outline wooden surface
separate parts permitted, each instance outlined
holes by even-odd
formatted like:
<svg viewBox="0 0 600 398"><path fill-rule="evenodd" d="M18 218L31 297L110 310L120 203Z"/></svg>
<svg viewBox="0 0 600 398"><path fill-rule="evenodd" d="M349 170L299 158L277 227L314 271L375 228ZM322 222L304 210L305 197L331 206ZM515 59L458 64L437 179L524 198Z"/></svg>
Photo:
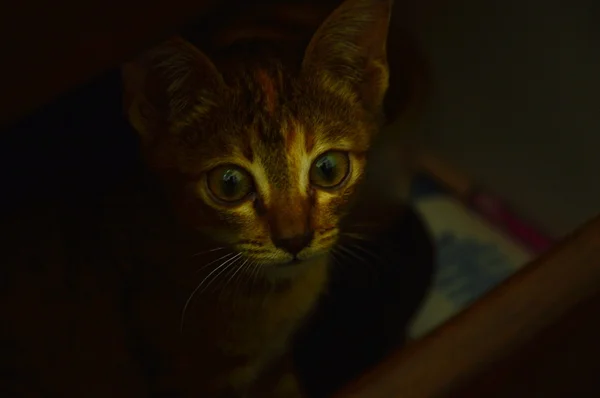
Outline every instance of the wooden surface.
<svg viewBox="0 0 600 398"><path fill-rule="evenodd" d="M537 397L556 396L559 383L563 391L575 391L579 388L589 389L582 395L567 395L582 397L600 396L600 384L596 377L600 369L599 363L593 353L599 354L600 315L600 217L579 230L541 258L537 260L462 313L425 338L400 352L340 393L337 398L380 398L479 397L494 392L491 396L520 396Z"/></svg>
<svg viewBox="0 0 600 398"><path fill-rule="evenodd" d="M600 293L593 298L584 302L553 325L549 327L523 348L511 354L486 370L473 381L451 392L448 396L452 398L521 398L539 397L543 398L586 397L595 398L600 397L600 382L598 378L600 353Z"/></svg>

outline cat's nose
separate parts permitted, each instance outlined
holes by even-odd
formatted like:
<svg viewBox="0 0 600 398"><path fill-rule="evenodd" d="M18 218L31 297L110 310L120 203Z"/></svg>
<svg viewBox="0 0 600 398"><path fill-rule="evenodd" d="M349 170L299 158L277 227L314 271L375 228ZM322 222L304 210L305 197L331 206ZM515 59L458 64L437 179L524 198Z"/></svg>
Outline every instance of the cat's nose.
<svg viewBox="0 0 600 398"><path fill-rule="evenodd" d="M309 245L313 238L313 232L308 232L303 234L294 236L289 238L277 238L272 240L275 246L284 250L288 252L293 255L297 254L303 249Z"/></svg>

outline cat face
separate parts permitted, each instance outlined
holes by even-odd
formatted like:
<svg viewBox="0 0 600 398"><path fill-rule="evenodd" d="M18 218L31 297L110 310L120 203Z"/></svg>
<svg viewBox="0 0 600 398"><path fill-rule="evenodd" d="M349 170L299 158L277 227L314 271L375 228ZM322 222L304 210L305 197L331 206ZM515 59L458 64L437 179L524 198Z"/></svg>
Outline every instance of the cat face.
<svg viewBox="0 0 600 398"><path fill-rule="evenodd" d="M315 83L301 79L288 81L285 92L277 91L275 79L262 70L252 71L259 76L256 91L249 90L246 85L237 85L208 108L203 110L205 114L184 127L189 135L179 153L187 153L184 160L176 166L187 176L187 190L179 204L186 218L195 220L195 226L253 260L265 265L280 265L325 254L334 243L338 232L338 225L363 174L366 152L371 136L376 129L376 123L369 121L356 104L348 104L310 85ZM241 111L241 103L245 97L260 98L250 112ZM207 131L208 120L215 121L214 130ZM356 120L351 125L347 120ZM198 145L189 145L194 140Z"/></svg>
<svg viewBox="0 0 600 398"><path fill-rule="evenodd" d="M238 47L210 59L190 44L178 38L171 39L124 67L125 99L127 113L133 126L141 135L148 164L162 179L181 220L250 261L266 268L290 267L326 255L336 241L341 220L348 208L363 176L369 145L379 126L382 103L388 80L385 46L390 7L390 1L364 0L349 0L337 9L319 28L301 57L287 57L274 50L266 52L260 47Z"/></svg>

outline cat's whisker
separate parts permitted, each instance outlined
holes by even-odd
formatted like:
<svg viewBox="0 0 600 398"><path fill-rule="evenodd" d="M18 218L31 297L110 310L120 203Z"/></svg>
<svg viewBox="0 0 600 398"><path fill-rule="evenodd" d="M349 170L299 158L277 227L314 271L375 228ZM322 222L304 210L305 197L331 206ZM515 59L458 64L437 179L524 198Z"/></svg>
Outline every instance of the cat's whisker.
<svg viewBox="0 0 600 398"><path fill-rule="evenodd" d="M252 275L251 273L253 269L252 267L253 267L256 262L255 260L251 260L244 271L243 277L241 274L239 280L246 278L247 282L249 282Z"/></svg>
<svg viewBox="0 0 600 398"><path fill-rule="evenodd" d="M365 254L378 260L383 261L382 257L377 253L369 250L360 245L355 243L356 244L352 244L351 247L355 248Z"/></svg>
<svg viewBox="0 0 600 398"><path fill-rule="evenodd" d="M330 252L331 256L329 257L333 260L334 264L340 264L338 256L339 254L336 250L335 248L332 248Z"/></svg>
<svg viewBox="0 0 600 398"><path fill-rule="evenodd" d="M233 257L226 260L221 264L209 273L196 287L192 292L188 298L183 308L181 317L180 326L180 331L183 332L184 320L186 311L190 303L195 295L203 285L208 278L220 269L225 266L233 260L235 261L237 259L242 255L239 253Z"/></svg>
<svg viewBox="0 0 600 398"><path fill-rule="evenodd" d="M214 248L207 250L195 253L196 254L191 255L191 257L195 257L200 255L205 254L212 252L216 252L217 251L226 249L226 247L216 247L218 248Z"/></svg>
<svg viewBox="0 0 600 398"><path fill-rule="evenodd" d="M342 260L346 259L347 260L352 261L352 257L348 257L348 255L347 254L340 251L340 246L339 246L332 248L331 252L332 254L333 255L338 255L334 258L337 260L338 264L339 265L343 266Z"/></svg>
<svg viewBox="0 0 600 398"><path fill-rule="evenodd" d="M238 262L236 261L228 266L222 272L215 276L214 280L213 281L220 277L222 273L223 274L223 278L227 278L229 275L229 281L228 279L226 283L221 283L220 286L221 290L218 299L220 300L225 291L225 289L231 278L235 272L235 271L240 268L233 267L233 265Z"/></svg>
<svg viewBox="0 0 600 398"><path fill-rule="evenodd" d="M234 290L234 294L242 289L244 281L245 278L248 282L249 281L250 277L249 271L251 266L253 263L253 261L247 260L242 267L242 269L237 276Z"/></svg>
<svg viewBox="0 0 600 398"><path fill-rule="evenodd" d="M354 239L364 241L369 242L372 240L365 235L360 234L356 233L342 232L341 235L344 236Z"/></svg>
<svg viewBox="0 0 600 398"><path fill-rule="evenodd" d="M254 262L254 266L251 272L252 276L251 290L252 289L253 289L257 282L257 280L261 270L261 266L260 262L256 261Z"/></svg>
<svg viewBox="0 0 600 398"><path fill-rule="evenodd" d="M233 296L237 295L235 286L232 289L232 283L235 279L237 274L237 278L239 278L239 276L247 265L248 260L245 261L240 265L235 266L236 263L232 264L232 267L234 267L233 273L228 273L228 275L232 274L231 275L227 281L225 284L224 282L221 293L222 295L224 293L227 287L229 293Z"/></svg>
<svg viewBox="0 0 600 398"><path fill-rule="evenodd" d="M349 255L350 257L363 263L366 265L369 265L369 262L364 258L358 255L348 247L343 246L339 246L339 249L343 251Z"/></svg>
<svg viewBox="0 0 600 398"><path fill-rule="evenodd" d="M354 242L355 243L349 243L351 247L355 248L365 254L378 260L383 261L381 256L375 252L368 250L358 243ZM366 242L370 243L374 241L366 235L354 233L343 232L342 235L347 237L356 241Z"/></svg>
<svg viewBox="0 0 600 398"><path fill-rule="evenodd" d="M234 254L233 252L231 253L225 254L225 255L208 263L203 265L195 271L196 273L199 272L204 269L217 262L233 255Z"/></svg>
<svg viewBox="0 0 600 398"><path fill-rule="evenodd" d="M241 265L236 268L236 269L229 278L223 287L223 289L232 282L233 278L244 268L249 261L249 259L246 259Z"/></svg>
<svg viewBox="0 0 600 398"><path fill-rule="evenodd" d="M226 268L225 268L217 274L209 281L207 283L204 287L200 292L200 294L201 294L207 290L209 286L225 273L226 271L230 271L234 269L235 265L241 260L241 253L237 253L239 254L234 258L227 260L229 263ZM229 273L226 274L229 275Z"/></svg>

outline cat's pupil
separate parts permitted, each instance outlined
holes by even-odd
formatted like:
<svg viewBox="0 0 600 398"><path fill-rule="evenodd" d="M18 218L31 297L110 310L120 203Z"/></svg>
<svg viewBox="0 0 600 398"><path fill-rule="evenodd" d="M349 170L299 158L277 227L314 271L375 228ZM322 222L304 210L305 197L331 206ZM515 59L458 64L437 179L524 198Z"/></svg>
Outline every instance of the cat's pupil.
<svg viewBox="0 0 600 398"><path fill-rule="evenodd" d="M319 160L316 165L322 177L327 181L331 181L335 179L335 171L336 163L334 158L330 156L326 156Z"/></svg>
<svg viewBox="0 0 600 398"><path fill-rule="evenodd" d="M239 173L235 170L228 170L224 172L222 179L222 191L225 196L230 197L235 196L237 192L239 186L240 178Z"/></svg>

